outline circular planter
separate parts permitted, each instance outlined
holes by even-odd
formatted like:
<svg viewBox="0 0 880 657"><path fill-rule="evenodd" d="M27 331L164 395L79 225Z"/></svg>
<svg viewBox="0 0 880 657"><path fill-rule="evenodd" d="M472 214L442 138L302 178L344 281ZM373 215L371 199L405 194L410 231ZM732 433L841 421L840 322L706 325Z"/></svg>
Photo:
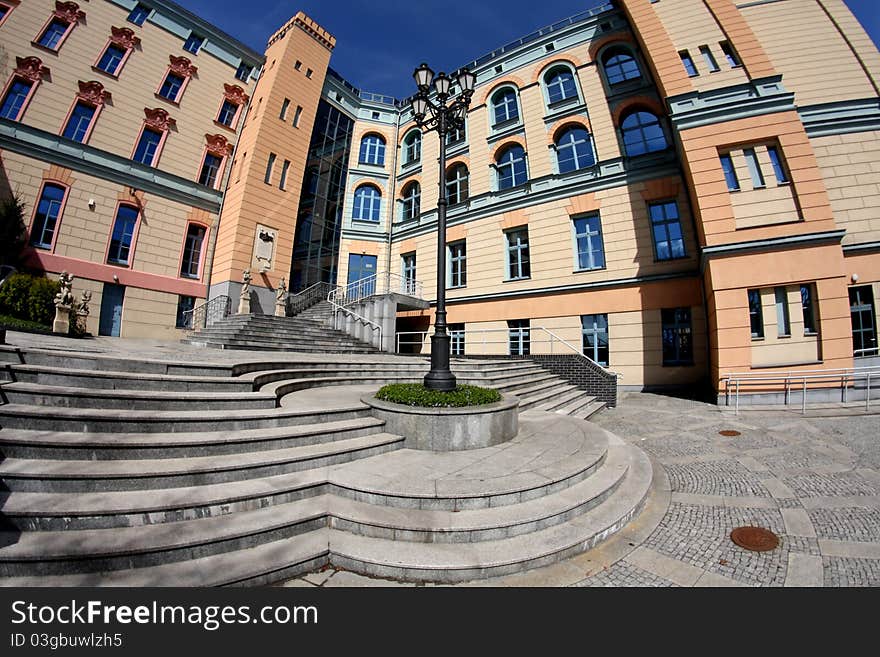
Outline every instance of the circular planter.
<svg viewBox="0 0 880 657"><path fill-rule="evenodd" d="M483 448L505 442L516 436L518 431L518 407L519 401L516 397L504 396L501 401L480 406L449 408L424 408L392 403L376 399L372 394L360 399L371 407L373 416L386 422L386 431L405 437L405 448L442 452Z"/></svg>

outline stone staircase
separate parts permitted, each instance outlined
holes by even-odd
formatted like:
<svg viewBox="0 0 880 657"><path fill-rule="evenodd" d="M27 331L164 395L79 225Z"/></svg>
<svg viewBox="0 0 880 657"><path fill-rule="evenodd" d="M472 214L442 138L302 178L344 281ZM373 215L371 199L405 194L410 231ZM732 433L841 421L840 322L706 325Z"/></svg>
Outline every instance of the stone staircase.
<svg viewBox="0 0 880 657"><path fill-rule="evenodd" d="M651 479L651 466L644 454L605 431L579 419L602 408L594 399L527 361L454 361L453 369L461 381L494 386L521 398L520 434L511 442L484 450L437 455L403 448L403 437L389 434L363 403L340 401L309 411L283 402L305 388L420 380L428 368L427 360L374 354L328 357L320 362L253 360L217 365L172 361L128 360L92 354L0 346L2 405L0 409L0 472L6 492L0 497L0 584L11 586L126 585L189 586L269 583L333 564L372 575L411 580L451 582L509 573L555 561L590 547L627 522L642 507Z"/></svg>

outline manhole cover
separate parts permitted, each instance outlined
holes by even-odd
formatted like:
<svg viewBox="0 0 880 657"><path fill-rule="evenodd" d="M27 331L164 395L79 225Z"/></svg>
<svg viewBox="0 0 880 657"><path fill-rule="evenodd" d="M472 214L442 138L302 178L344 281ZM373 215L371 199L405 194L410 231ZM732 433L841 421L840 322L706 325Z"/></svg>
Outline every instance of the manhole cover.
<svg viewBox="0 0 880 657"><path fill-rule="evenodd" d="M764 528L749 526L735 528L729 536L734 543L743 548L752 551L767 551L775 549L779 544L779 538L772 532Z"/></svg>
<svg viewBox="0 0 880 657"><path fill-rule="evenodd" d="M733 437L741 435L741 432L734 430L722 430L718 432L722 436L729 437Z"/></svg>

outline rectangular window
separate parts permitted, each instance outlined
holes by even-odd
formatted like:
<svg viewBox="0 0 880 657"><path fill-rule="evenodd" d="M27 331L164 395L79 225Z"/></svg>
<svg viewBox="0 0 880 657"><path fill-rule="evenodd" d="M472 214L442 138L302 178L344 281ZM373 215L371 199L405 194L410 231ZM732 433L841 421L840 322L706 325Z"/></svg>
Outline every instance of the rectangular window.
<svg viewBox="0 0 880 657"><path fill-rule="evenodd" d="M661 309L663 361L663 366L688 365L693 364L693 348L691 318L691 308Z"/></svg>
<svg viewBox="0 0 880 657"><path fill-rule="evenodd" d="M775 299L778 333L778 337L787 337L791 335L791 331L789 314L787 296L787 292L785 287L777 287L774 289L775 295Z"/></svg>
<svg viewBox="0 0 880 657"><path fill-rule="evenodd" d="M740 186L738 180L731 155L729 153L725 154L721 154L720 159L724 173L725 178L727 185L729 191L736 191L740 190Z"/></svg>
<svg viewBox="0 0 880 657"><path fill-rule="evenodd" d="M701 54L705 62L710 73L719 71L720 69L711 51L708 46L704 45L699 48Z"/></svg>
<svg viewBox="0 0 880 657"><path fill-rule="evenodd" d="M132 23L139 26L143 25L150 12L149 8L139 2L130 13L127 20Z"/></svg>
<svg viewBox="0 0 880 657"><path fill-rule="evenodd" d="M528 236L528 228L523 228L510 231L505 234L507 259L506 276L508 280L526 279L530 277L530 266Z"/></svg>
<svg viewBox="0 0 880 657"><path fill-rule="evenodd" d="M112 76L117 76L122 62L127 54L127 50L117 45L110 43L103 53L96 66L100 70Z"/></svg>
<svg viewBox="0 0 880 657"><path fill-rule="evenodd" d="M583 354L597 363L607 367L609 363L608 314L581 315L582 329L582 346Z"/></svg>
<svg viewBox="0 0 880 657"><path fill-rule="evenodd" d="M54 237L60 217L66 191L64 187L50 183L46 183L43 188L37 206L31 231L30 242L32 246L44 249L51 249Z"/></svg>
<svg viewBox="0 0 880 657"><path fill-rule="evenodd" d="M679 52L680 57L684 67L690 78L691 77L695 77L699 75L699 73L688 51L684 50Z"/></svg>
<svg viewBox="0 0 880 657"><path fill-rule="evenodd" d="M509 348L509 355L519 355L521 356L530 354L530 319L521 319L519 320L508 320Z"/></svg>
<svg viewBox="0 0 880 657"><path fill-rule="evenodd" d="M814 288L812 284L801 284L800 290L804 330L805 334L817 334L814 304Z"/></svg>
<svg viewBox="0 0 880 657"><path fill-rule="evenodd" d="M853 352L853 357L869 357L878 355L877 333L875 319L876 317L872 286L868 285L849 288L849 295L851 316Z"/></svg>
<svg viewBox="0 0 880 657"><path fill-rule="evenodd" d="M0 117L14 121L20 119L26 101L32 89L33 83L19 78L15 78L9 88L0 106Z"/></svg>
<svg viewBox="0 0 880 657"><path fill-rule="evenodd" d="M285 190L288 171L290 166L290 160L284 160L283 164L280 178L279 187L281 190Z"/></svg>
<svg viewBox="0 0 880 657"><path fill-rule="evenodd" d="M290 104L290 100L288 98L284 98L279 115L280 120L286 120L286 115Z"/></svg>
<svg viewBox="0 0 880 657"><path fill-rule="evenodd" d="M218 115L217 122L231 128L233 127L233 123L238 112L239 107L240 106L225 98Z"/></svg>
<svg viewBox="0 0 880 657"><path fill-rule="evenodd" d="M216 155L206 152L200 172L198 183L211 188L216 188L217 179L222 162L222 158Z"/></svg>
<svg viewBox="0 0 880 657"><path fill-rule="evenodd" d="M311 79L313 74L313 73L312 69L308 68L307 67L306 76L307 78Z"/></svg>
<svg viewBox="0 0 880 657"><path fill-rule="evenodd" d="M451 339L450 346L450 352L452 356L465 356L465 327L464 323L453 323L448 325L448 331Z"/></svg>
<svg viewBox="0 0 880 657"><path fill-rule="evenodd" d="M787 184L789 180L785 172L781 157L776 146L769 146L767 149L776 179L778 184Z"/></svg>
<svg viewBox="0 0 880 657"><path fill-rule="evenodd" d="M53 51L58 49L63 38L70 27L70 23L58 18L53 18L38 39L36 44Z"/></svg>
<svg viewBox="0 0 880 657"><path fill-rule="evenodd" d="M676 201L649 203L649 211L652 227L652 233L655 250L655 256L657 260L665 260L685 257L686 255L681 224Z"/></svg>
<svg viewBox="0 0 880 657"><path fill-rule="evenodd" d="M197 54L201 48L204 42L204 38L192 32L185 42L183 48L190 53Z"/></svg>
<svg viewBox="0 0 880 657"><path fill-rule="evenodd" d="M168 71L165 79L158 92L158 95L172 102L177 102L180 93L185 81L183 77Z"/></svg>
<svg viewBox="0 0 880 657"><path fill-rule="evenodd" d="M416 253L414 252L401 255L402 261L402 268L404 289L401 291L405 294L414 294L416 286Z"/></svg>
<svg viewBox="0 0 880 657"><path fill-rule="evenodd" d="M758 162L757 156L753 148L746 148L743 152L744 154L753 185L756 189L765 187L765 181Z"/></svg>
<svg viewBox="0 0 880 657"><path fill-rule="evenodd" d="M270 153L267 163L264 179L264 183L271 184L272 173L276 157L276 153Z"/></svg>
<svg viewBox="0 0 880 657"><path fill-rule="evenodd" d="M192 311L195 305L195 298L191 296L185 296L181 295L179 298L176 315L176 328L192 329Z"/></svg>
<svg viewBox="0 0 880 657"><path fill-rule="evenodd" d="M112 264L129 265L129 260L133 236L138 217L138 210L132 206L120 205L115 219L111 238L107 261Z"/></svg>
<svg viewBox="0 0 880 657"><path fill-rule="evenodd" d="M751 332L752 339L764 339L764 334L762 304L760 290L756 289L749 289L748 294L749 313Z"/></svg>
<svg viewBox="0 0 880 657"><path fill-rule="evenodd" d="M199 269L201 258L202 247L206 233L206 227L195 224L189 224L185 240L180 276L186 278L199 279Z"/></svg>
<svg viewBox="0 0 880 657"><path fill-rule="evenodd" d="M9 14L12 10L12 6L6 4L0 3L0 24L1 26Z"/></svg>
<svg viewBox="0 0 880 657"><path fill-rule="evenodd" d="M93 119L96 113L96 108L79 100L75 105L72 111L62 134L63 137L82 143L84 143Z"/></svg>
<svg viewBox="0 0 880 657"><path fill-rule="evenodd" d="M300 71L302 67L302 62L298 60L295 61L295 65L294 67L296 71Z"/></svg>
<svg viewBox="0 0 880 657"><path fill-rule="evenodd" d="M303 109L301 106L297 106L294 117L293 122L293 127L298 128Z"/></svg>
<svg viewBox="0 0 880 657"><path fill-rule="evenodd" d="M597 215L586 217L574 218L573 223L577 256L577 269L582 270L604 268L605 264L604 253L604 247L599 216Z"/></svg>
<svg viewBox="0 0 880 657"><path fill-rule="evenodd" d="M239 66L234 77L247 83L252 73L252 67L243 63L239 65Z"/></svg>
<svg viewBox="0 0 880 657"><path fill-rule="evenodd" d="M731 44L727 41L722 41L719 45L729 65L733 68L739 67L741 65L737 55Z"/></svg>
<svg viewBox="0 0 880 657"><path fill-rule="evenodd" d="M465 287L467 283L466 258L466 241L462 240L448 244L448 253L449 261L447 285L451 288Z"/></svg>
<svg viewBox="0 0 880 657"><path fill-rule="evenodd" d="M159 147L163 136L160 132L145 127L142 132L134 154L132 159L137 162L150 166L155 166Z"/></svg>

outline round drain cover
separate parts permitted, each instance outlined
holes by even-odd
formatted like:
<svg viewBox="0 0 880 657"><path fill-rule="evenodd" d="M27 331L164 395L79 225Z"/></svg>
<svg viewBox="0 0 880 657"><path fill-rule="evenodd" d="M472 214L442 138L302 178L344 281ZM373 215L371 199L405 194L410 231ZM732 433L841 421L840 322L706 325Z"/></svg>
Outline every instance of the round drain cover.
<svg viewBox="0 0 880 657"><path fill-rule="evenodd" d="M733 437L741 435L741 432L734 430L722 430L718 432L722 436L729 437Z"/></svg>
<svg viewBox="0 0 880 657"><path fill-rule="evenodd" d="M737 527L731 532L730 537L734 543L743 548L752 551L767 551L775 549L779 544L779 538L772 532L764 528L749 526Z"/></svg>

